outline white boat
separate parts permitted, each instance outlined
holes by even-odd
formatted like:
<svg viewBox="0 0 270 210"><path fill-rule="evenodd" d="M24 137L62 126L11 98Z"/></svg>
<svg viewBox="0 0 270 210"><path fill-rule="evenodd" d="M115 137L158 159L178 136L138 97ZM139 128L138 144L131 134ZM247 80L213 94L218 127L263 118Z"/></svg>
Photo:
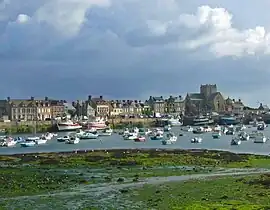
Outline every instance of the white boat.
<svg viewBox="0 0 270 210"><path fill-rule="evenodd" d="M82 128L82 126L81 125L70 120L65 121L59 122L58 121L57 126L59 131L72 131L77 130Z"/></svg>
<svg viewBox="0 0 270 210"><path fill-rule="evenodd" d="M85 134L85 132L83 130L79 129L76 133L75 135L80 138L81 136Z"/></svg>
<svg viewBox="0 0 270 210"><path fill-rule="evenodd" d="M241 144L241 140L239 138L235 137L233 137L231 141L231 145L240 145Z"/></svg>
<svg viewBox="0 0 270 210"><path fill-rule="evenodd" d="M175 143L177 140L177 136L172 133L168 133L165 138L165 139L162 140L162 144L164 145L171 144Z"/></svg>
<svg viewBox="0 0 270 210"><path fill-rule="evenodd" d="M101 118L96 118L94 121L88 122L88 126L89 130L91 128L95 128L96 130L105 129L107 126L105 119Z"/></svg>
<svg viewBox="0 0 270 210"><path fill-rule="evenodd" d="M36 144L35 140L32 140L26 139L24 143L23 141L20 145L22 146L20 147L31 147L36 145Z"/></svg>
<svg viewBox="0 0 270 210"><path fill-rule="evenodd" d="M99 136L111 136L113 132L113 130L111 129L107 129L103 130L103 131L98 133Z"/></svg>
<svg viewBox="0 0 270 210"><path fill-rule="evenodd" d="M80 139L97 139L99 135L100 134L94 134L90 132L86 132L80 136Z"/></svg>
<svg viewBox="0 0 270 210"><path fill-rule="evenodd" d="M196 118L193 120L194 127L195 126L200 126L210 124L214 122L214 121L205 116L200 116Z"/></svg>
<svg viewBox="0 0 270 210"><path fill-rule="evenodd" d="M259 132L258 132L254 139L254 143L264 143L268 140L267 139L263 133Z"/></svg>
<svg viewBox="0 0 270 210"><path fill-rule="evenodd" d="M70 139L70 137L68 136L65 136L57 138L57 141L60 142L64 142Z"/></svg>
<svg viewBox="0 0 270 210"><path fill-rule="evenodd" d="M145 135L148 135L152 133L153 132L149 129L146 129L144 132Z"/></svg>
<svg viewBox="0 0 270 210"><path fill-rule="evenodd" d="M43 137L47 140L51 140L54 136L52 133L47 133L41 136Z"/></svg>
<svg viewBox="0 0 270 210"><path fill-rule="evenodd" d="M222 136L221 131L216 131L218 132L213 132L212 135L213 138L216 139L220 138L221 134Z"/></svg>
<svg viewBox="0 0 270 210"><path fill-rule="evenodd" d="M40 137L35 136L33 137L27 137L26 140L33 141L40 139Z"/></svg>
<svg viewBox="0 0 270 210"><path fill-rule="evenodd" d="M187 132L193 132L193 130L194 130L192 126L186 126L180 129Z"/></svg>
<svg viewBox="0 0 270 210"><path fill-rule="evenodd" d="M179 121L181 120L179 119L172 118L168 120L169 125L174 126L180 126L183 124Z"/></svg>
<svg viewBox="0 0 270 210"><path fill-rule="evenodd" d="M199 127L194 130L193 131L194 134L201 134L205 133L205 131L203 127Z"/></svg>
<svg viewBox="0 0 270 210"><path fill-rule="evenodd" d="M164 133L164 131L162 129L156 128L153 133L163 135Z"/></svg>
<svg viewBox="0 0 270 210"><path fill-rule="evenodd" d="M15 146L17 142L12 138L10 137L8 138L6 138L3 146L10 147Z"/></svg>
<svg viewBox="0 0 270 210"><path fill-rule="evenodd" d="M163 138L163 134L158 133L154 133L154 135L149 138L152 140L162 140Z"/></svg>
<svg viewBox="0 0 270 210"><path fill-rule="evenodd" d="M242 132L239 133L238 136L240 139L240 140L244 141L248 141L250 138L249 134L247 134L247 133L242 131Z"/></svg>
<svg viewBox="0 0 270 210"><path fill-rule="evenodd" d="M46 144L47 142L47 140L45 136L43 136L39 139L35 140L35 143L39 145L42 144Z"/></svg>
<svg viewBox="0 0 270 210"><path fill-rule="evenodd" d="M212 132L212 128L209 126L205 126L203 127L204 131L205 132Z"/></svg>
<svg viewBox="0 0 270 210"><path fill-rule="evenodd" d="M169 125L168 125L164 127L164 132L167 132L171 130L171 126Z"/></svg>
<svg viewBox="0 0 270 210"><path fill-rule="evenodd" d="M234 135L235 133L235 129L236 128L232 127L229 126L227 131L226 134L227 135Z"/></svg>
<svg viewBox="0 0 270 210"><path fill-rule="evenodd" d="M220 132L222 129L223 128L219 125L216 125L213 129L214 132Z"/></svg>
<svg viewBox="0 0 270 210"><path fill-rule="evenodd" d="M239 126L235 126L237 127L235 128L237 132L242 131L246 129L246 126L244 125L237 125Z"/></svg>
<svg viewBox="0 0 270 210"><path fill-rule="evenodd" d="M80 140L77 136L73 135L75 136L70 136L68 140L65 141L66 144L77 144L81 141Z"/></svg>
<svg viewBox="0 0 270 210"><path fill-rule="evenodd" d="M200 137L195 137L191 139L191 143L201 143L202 142L202 138Z"/></svg>
<svg viewBox="0 0 270 210"><path fill-rule="evenodd" d="M134 133L139 133L139 129L136 127L132 129L131 132Z"/></svg>
<svg viewBox="0 0 270 210"><path fill-rule="evenodd" d="M134 140L138 138L138 133L130 133L128 134L124 136L123 135L124 140Z"/></svg>

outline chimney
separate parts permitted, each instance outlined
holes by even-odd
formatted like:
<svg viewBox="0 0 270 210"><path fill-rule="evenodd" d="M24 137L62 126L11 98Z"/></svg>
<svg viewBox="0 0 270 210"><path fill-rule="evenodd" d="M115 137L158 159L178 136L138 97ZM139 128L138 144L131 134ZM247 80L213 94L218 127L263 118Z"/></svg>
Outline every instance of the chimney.
<svg viewBox="0 0 270 210"><path fill-rule="evenodd" d="M92 96L90 94L88 97L88 101L91 101Z"/></svg>
<svg viewBox="0 0 270 210"><path fill-rule="evenodd" d="M152 98L154 97L150 96L150 100L152 100Z"/></svg>
<svg viewBox="0 0 270 210"><path fill-rule="evenodd" d="M46 95L45 100L46 101L48 101L48 97Z"/></svg>
<svg viewBox="0 0 270 210"><path fill-rule="evenodd" d="M103 96L100 96L101 101L103 98Z"/></svg>
<svg viewBox="0 0 270 210"><path fill-rule="evenodd" d="M31 100L34 101L34 97L32 95Z"/></svg>
<svg viewBox="0 0 270 210"><path fill-rule="evenodd" d="M73 108L74 107L76 106L76 105L74 101L72 103Z"/></svg>
<svg viewBox="0 0 270 210"><path fill-rule="evenodd" d="M241 99L237 100L240 102L241 102Z"/></svg>
<svg viewBox="0 0 270 210"><path fill-rule="evenodd" d="M161 99L163 99L163 96L160 96Z"/></svg>
<svg viewBox="0 0 270 210"><path fill-rule="evenodd" d="M136 101L135 99L135 103L138 103L137 99Z"/></svg>
<svg viewBox="0 0 270 210"><path fill-rule="evenodd" d="M179 94L179 99L182 100L182 96L180 95Z"/></svg>
<svg viewBox="0 0 270 210"><path fill-rule="evenodd" d="M124 103L127 101L123 100L121 101Z"/></svg>
<svg viewBox="0 0 270 210"><path fill-rule="evenodd" d="M7 97L7 101L10 101L11 100L10 97Z"/></svg>

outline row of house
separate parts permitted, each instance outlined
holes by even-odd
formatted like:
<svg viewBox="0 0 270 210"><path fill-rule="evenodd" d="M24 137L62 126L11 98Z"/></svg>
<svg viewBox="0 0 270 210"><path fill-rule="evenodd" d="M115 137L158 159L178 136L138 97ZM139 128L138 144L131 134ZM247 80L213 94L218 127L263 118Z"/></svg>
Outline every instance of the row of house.
<svg viewBox="0 0 270 210"><path fill-rule="evenodd" d="M15 121L16 120L45 120L63 116L70 110L72 111L74 115L91 117L96 116L107 116L113 117L129 115L151 115L159 113L162 115L164 114L175 115L198 115L202 113L216 112L221 113L227 112L237 114L241 114L243 111L245 106L241 100L236 100L228 98L226 100L218 90L216 85L207 84L200 86L200 91L197 93L187 93L186 97L178 96L169 96L167 99L162 96L150 96L148 100L144 101L138 100L106 100L103 96L93 97L90 94L86 100L78 100L69 105L65 100L54 100L47 97L41 100L33 97L26 99L12 99L9 97L4 100L0 100L0 117L3 119Z"/></svg>

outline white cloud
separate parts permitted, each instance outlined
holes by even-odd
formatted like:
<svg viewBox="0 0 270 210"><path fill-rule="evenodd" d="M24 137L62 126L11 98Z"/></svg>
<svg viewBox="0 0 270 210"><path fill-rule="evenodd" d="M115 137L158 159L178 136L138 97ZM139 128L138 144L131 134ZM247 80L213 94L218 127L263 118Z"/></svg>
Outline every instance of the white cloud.
<svg viewBox="0 0 270 210"><path fill-rule="evenodd" d="M45 22L50 25L56 30L68 36L76 35L79 31L82 25L86 19L86 14L89 8L93 6L108 6L110 2L107 0L48 0L45 4L38 9L34 15L35 19L40 22Z"/></svg>
<svg viewBox="0 0 270 210"><path fill-rule="evenodd" d="M16 22L20 24L22 24L27 23L30 19L30 17L28 15L24 14L19 14L17 17L17 18Z"/></svg>

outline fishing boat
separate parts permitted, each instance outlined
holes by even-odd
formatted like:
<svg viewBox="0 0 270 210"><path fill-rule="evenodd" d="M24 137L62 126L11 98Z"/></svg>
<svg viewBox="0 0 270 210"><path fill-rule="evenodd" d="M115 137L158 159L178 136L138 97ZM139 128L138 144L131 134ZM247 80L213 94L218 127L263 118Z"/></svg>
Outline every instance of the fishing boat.
<svg viewBox="0 0 270 210"><path fill-rule="evenodd" d="M201 126L211 124L214 122L213 120L208 118L208 117L200 115L201 116L199 116L194 119L193 118L193 122L194 126Z"/></svg>
<svg viewBox="0 0 270 210"><path fill-rule="evenodd" d="M133 140L136 142L145 142L146 140L147 139L143 136L139 136L135 139Z"/></svg>
<svg viewBox="0 0 270 210"><path fill-rule="evenodd" d="M165 132L161 129L160 128L156 128L153 133L156 134L158 134L163 135L164 133Z"/></svg>
<svg viewBox="0 0 270 210"><path fill-rule="evenodd" d="M101 118L97 117L95 120L88 123L88 128L91 129L89 128L94 128L98 130L102 130L106 128L107 126L106 119Z"/></svg>
<svg viewBox="0 0 270 210"><path fill-rule="evenodd" d="M238 119L237 121L236 117L232 116L224 116L220 118L219 123L221 125L234 125L238 123Z"/></svg>
<svg viewBox="0 0 270 210"><path fill-rule="evenodd" d="M70 120L64 120L66 121L57 122L57 127L59 131L74 131L78 129L81 129L82 127L81 125Z"/></svg>
<svg viewBox="0 0 270 210"><path fill-rule="evenodd" d="M100 134L94 134L90 132L85 132L85 133L81 135L79 139L97 139L99 135Z"/></svg>
<svg viewBox="0 0 270 210"><path fill-rule="evenodd" d="M78 144L80 142L80 138L78 138L75 134L74 136L70 136L70 138L64 142L67 144Z"/></svg>
<svg viewBox="0 0 270 210"><path fill-rule="evenodd" d="M172 119L168 119L168 124L172 126L180 126L183 124L179 121L181 120L178 118L174 119L176 118L170 118Z"/></svg>
<svg viewBox="0 0 270 210"><path fill-rule="evenodd" d="M151 140L162 140L163 138L163 134L157 133L155 135L150 137Z"/></svg>
<svg viewBox="0 0 270 210"><path fill-rule="evenodd" d="M165 145L172 144L176 142L177 140L177 136L172 133L168 133L165 138L165 139L162 140L162 144Z"/></svg>
<svg viewBox="0 0 270 210"><path fill-rule="evenodd" d="M205 132L212 132L212 128L209 126L205 126L203 127L204 131Z"/></svg>
<svg viewBox="0 0 270 210"><path fill-rule="evenodd" d="M231 141L231 145L240 145L241 144L241 140L239 138L235 137L233 137Z"/></svg>
<svg viewBox="0 0 270 210"><path fill-rule="evenodd" d="M25 142L23 142L20 144L22 148L23 147L32 147L36 145L36 144L35 140L27 139L26 138Z"/></svg>
<svg viewBox="0 0 270 210"><path fill-rule="evenodd" d="M213 132L212 135L213 139L219 139L220 138L222 134L221 135L221 131L217 131L219 132Z"/></svg>
<svg viewBox="0 0 270 210"><path fill-rule="evenodd" d="M191 139L191 143L201 143L202 142L202 138L200 137L195 137Z"/></svg>
<svg viewBox="0 0 270 210"><path fill-rule="evenodd" d="M64 142L70 139L69 136L66 135L66 136L61 137L57 138L57 141L60 142Z"/></svg>

